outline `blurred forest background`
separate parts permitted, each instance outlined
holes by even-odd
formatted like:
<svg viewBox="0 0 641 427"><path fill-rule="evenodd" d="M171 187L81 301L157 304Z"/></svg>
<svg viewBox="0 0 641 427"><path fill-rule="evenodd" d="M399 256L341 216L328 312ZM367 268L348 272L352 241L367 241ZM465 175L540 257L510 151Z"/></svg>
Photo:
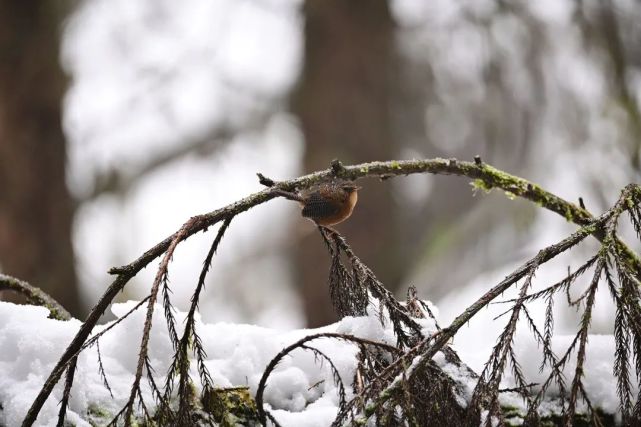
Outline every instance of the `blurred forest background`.
<svg viewBox="0 0 641 427"><path fill-rule="evenodd" d="M108 284L107 268L128 263L181 226L192 215L207 212L261 189L255 171L279 180L326 168L334 157L348 164L375 160L448 157L470 160L477 153L488 163L536 182L572 202L583 196L588 209L597 214L609 207L625 184L639 181L641 164L641 2L634 0L455 0L189 0L178 2L168 0L0 1L0 269L43 288L77 316L84 316ZM499 193L475 194L466 179L437 176L415 176L382 182L364 181L359 204L352 218L338 227L359 255L400 298L410 284L419 287L419 296L437 303L443 317L450 318L522 260L576 228L559 217ZM326 281L329 258L313 225L299 217L297 205L285 200L276 200L243 215L231 225L200 308L204 321L242 321L273 327L319 326L334 321ZM170 271L177 306L185 308L210 240L198 236L179 247ZM155 270L149 267L127 287L121 299L142 298L150 287Z"/></svg>

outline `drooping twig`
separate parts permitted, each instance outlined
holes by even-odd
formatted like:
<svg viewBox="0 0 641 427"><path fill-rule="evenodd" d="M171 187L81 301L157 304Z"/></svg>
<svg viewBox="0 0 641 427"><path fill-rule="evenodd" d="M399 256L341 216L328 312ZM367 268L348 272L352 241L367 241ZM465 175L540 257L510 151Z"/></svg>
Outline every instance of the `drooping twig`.
<svg viewBox="0 0 641 427"><path fill-rule="evenodd" d="M519 296L511 310L511 316L491 354L477 383L470 403L468 407L471 421L478 417L477 410L486 398L489 411L486 418L485 425L490 427L492 416L501 417L498 401L499 388L508 360L513 368L518 387L524 389L526 383L512 352L512 346L516 329L524 304L524 300L530 287L538 265L534 263L526 275L525 282L521 288Z"/></svg>
<svg viewBox="0 0 641 427"><path fill-rule="evenodd" d="M67 405L69 400L74 377L73 375L67 375L66 377L65 386L61 403L58 416L57 427L63 427L65 419ZM77 359L73 359L67 369L71 371L75 370Z"/></svg>
<svg viewBox="0 0 641 427"><path fill-rule="evenodd" d="M407 308L401 305L377 278L370 268L365 265L353 251L344 238L336 230L326 227L319 226L319 230L326 243L332 257L332 266L330 270L330 294L334 305L341 316L364 316L368 303L368 291L379 303L379 318L383 324L386 318L383 311L387 311L400 347L407 347L411 345L422 336L421 329L417 322L412 318ZM344 267L340 260L341 252L346 255L351 264L353 273L349 273Z"/></svg>
<svg viewBox="0 0 641 427"><path fill-rule="evenodd" d="M189 225L189 221L176 235L174 239L169 246L161 262L152 286L148 303L147 310L140 347L137 366L134 378L134 382L131 387L131 391L124 415L125 426L129 427L132 421L135 401L136 397L141 394L140 383L143 374L143 370L148 357L148 341L149 341L156 299L161 283L167 280L167 272L169 263L179 242L185 238Z"/></svg>
<svg viewBox="0 0 641 427"><path fill-rule="evenodd" d="M581 320L579 340L579 344L575 374L572 383L570 392L568 413L566 416L566 426L571 427L573 422L571 417L575 414L577 401L580 390L583 386L582 382L582 378L584 374L584 366L589 327L592 319L592 310L594 305L596 292L602 274L604 269L605 259L603 258L597 262L592 282L588 289L588 294L586 299L584 312Z"/></svg>
<svg viewBox="0 0 641 427"><path fill-rule="evenodd" d="M572 235L556 244L543 249L533 258L528 261L485 294L463 312L447 327L443 329L433 337L426 338L405 354L401 359L405 359L405 363L418 356L406 374L411 376L413 372L422 367L439 351L443 348L462 326L468 322L475 314L497 297L524 277L533 267L544 263L577 244L593 233L596 228L602 225L613 215L609 212L600 217L591 224L580 229ZM386 400L400 385L397 381L382 391L366 409L364 416L368 417L375 412L380 405L384 404Z"/></svg>
<svg viewBox="0 0 641 427"><path fill-rule="evenodd" d="M173 388L174 377L178 373L179 381L178 393L179 397L179 406L177 420L178 424L186 423L189 410L187 406L190 400L186 396L189 391L189 344L193 345L199 372L203 386L203 394L213 392L214 387L212 378L204 363L206 355L200 339L195 330L195 317L201 291L204 289L206 276L212 262L213 257L223 237L231 222L231 218L227 218L219 229L204 262L195 291L192 296L190 308L186 318L185 328L176 348L176 352L165 382L164 402L169 402ZM172 410L167 405L160 408L162 413L167 413Z"/></svg>
<svg viewBox="0 0 641 427"><path fill-rule="evenodd" d="M103 384L109 393L112 399L114 398L112 390L107 378L107 377L102 360L100 348L99 341L96 341L96 349L97 353L98 361L99 374L103 381Z"/></svg>
<svg viewBox="0 0 641 427"><path fill-rule="evenodd" d="M492 300L519 281L535 268L571 248L599 229L604 239L593 280L585 296L585 308L581 327L575 338L555 367L553 375L556 376L560 368L564 366L574 348L578 345L577 365L572 385L571 400L565 422L570 422L575 414L576 400L580 397L585 400L593 421L598 424L599 420L581 382L588 332L595 292L604 267L605 254L613 250L623 263L625 258L614 233L618 217L626 210L631 208L630 200L634 200L633 206L638 206L641 200L641 186L630 185L625 188L616 204L609 210L591 223L560 242L542 250L533 258L516 270L469 307L448 326L433 336L427 338L404 354L395 364L399 371L411 378L413 374L430 362L435 353L440 351L451 337L483 307L487 306ZM366 389L362 392L372 401L364 408L363 417L356 421L361 423L380 410L390 397L397 394L402 386L401 381L394 381L383 390L374 395ZM525 380L519 372L514 371L518 383L525 384ZM516 308L523 304L526 294L522 293L516 303ZM409 369L402 369L404 364L413 359L414 361ZM513 366L518 370L517 362L513 354L510 356ZM537 330L538 341L545 343L546 339L541 337ZM638 304L630 306L630 310L638 310ZM489 410L497 413L496 403ZM501 367L499 361L494 367Z"/></svg>

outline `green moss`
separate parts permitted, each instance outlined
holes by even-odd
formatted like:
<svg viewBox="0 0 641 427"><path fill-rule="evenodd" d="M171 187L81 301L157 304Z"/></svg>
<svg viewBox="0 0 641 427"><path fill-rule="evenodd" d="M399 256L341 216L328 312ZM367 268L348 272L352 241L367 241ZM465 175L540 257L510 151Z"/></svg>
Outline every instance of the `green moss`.
<svg viewBox="0 0 641 427"><path fill-rule="evenodd" d="M107 424L113 418L113 414L101 407L96 404L89 404L87 411L87 420L91 426L101 426Z"/></svg>
<svg viewBox="0 0 641 427"><path fill-rule="evenodd" d="M527 191L535 191L538 187L520 178L508 174L485 164L483 164L482 168L484 172L484 178L479 178L472 181L471 185L476 189L482 190L487 193L494 188L502 188L510 199L523 195Z"/></svg>
<svg viewBox="0 0 641 427"><path fill-rule="evenodd" d="M626 197L625 200L625 204L627 205L628 209L630 209L634 208L635 204L631 197Z"/></svg>
<svg viewBox="0 0 641 427"><path fill-rule="evenodd" d="M480 190L487 194L490 193L493 187L481 179L476 179L469 183L473 188L475 191Z"/></svg>
<svg viewBox="0 0 641 427"><path fill-rule="evenodd" d="M236 388L217 389L202 396L202 404L205 411L213 415L216 422L222 426L253 425L257 425L259 421L255 402L250 393L248 387L234 387Z"/></svg>
<svg viewBox="0 0 641 427"><path fill-rule="evenodd" d="M501 407L506 423L506 425L511 426L515 426L522 425L523 421L523 415L519 408L510 406L503 406Z"/></svg>
<svg viewBox="0 0 641 427"><path fill-rule="evenodd" d="M485 172L489 174L497 186L521 185L526 184L524 180L511 175L497 169L491 166L484 164L483 168Z"/></svg>

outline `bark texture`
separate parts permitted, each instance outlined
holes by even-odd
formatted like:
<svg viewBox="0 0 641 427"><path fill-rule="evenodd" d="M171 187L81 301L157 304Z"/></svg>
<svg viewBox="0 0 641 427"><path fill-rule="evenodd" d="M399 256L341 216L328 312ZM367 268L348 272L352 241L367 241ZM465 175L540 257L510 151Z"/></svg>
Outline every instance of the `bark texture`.
<svg viewBox="0 0 641 427"><path fill-rule="evenodd" d="M65 182L66 153L65 140L61 125L61 101L65 91L66 79L59 65L59 38L61 19L64 13L60 2L35 0L13 1L0 1L0 268L5 272L38 286L58 301L75 317L81 314L71 239L73 204Z"/></svg>

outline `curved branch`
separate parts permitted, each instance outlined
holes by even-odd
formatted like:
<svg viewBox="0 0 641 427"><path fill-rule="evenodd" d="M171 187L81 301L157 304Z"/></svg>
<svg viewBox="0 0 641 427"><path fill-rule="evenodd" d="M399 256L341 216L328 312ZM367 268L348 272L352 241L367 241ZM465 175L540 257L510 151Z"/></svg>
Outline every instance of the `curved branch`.
<svg viewBox="0 0 641 427"><path fill-rule="evenodd" d="M0 291L6 290L18 293L26 297L28 302L32 304L46 307L50 312L50 317L57 320L70 320L72 317L58 302L49 295L40 289L31 285L26 282L5 274L0 274Z"/></svg>
<svg viewBox="0 0 641 427"><path fill-rule="evenodd" d="M390 352L398 354L402 352L397 348L381 342L377 342L350 335L337 333L328 333L315 334L305 337L286 347L279 352L267 365L259 382L255 399L257 409L262 425L266 426L266 413L263 404L263 396L268 377L282 359L289 353L298 348L309 349L304 343L321 338L334 338L361 344L369 345L382 348Z"/></svg>
<svg viewBox="0 0 641 427"><path fill-rule="evenodd" d="M455 159L436 159L372 162L349 166L343 166L339 161L333 161L329 169L313 173L291 180L276 182L262 178L262 182L269 181L270 187L253 194L227 206L205 214L192 217L181 229L150 249L133 262L125 266L113 268L108 272L117 276L89 314L85 321L55 366L29 410L22 426L27 427L34 423L41 408L61 376L65 367L83 345L100 317L108 307L112 300L139 271L165 252L176 239L176 244L202 231L226 218L230 218L279 196L279 192L306 189L323 182L328 182L337 178L351 180L366 178L386 179L397 176L421 173L464 176L475 180L476 185L486 190L500 188L514 195L531 201L562 216L573 223L584 226L592 223L593 217L588 211L555 195L524 179L503 172L482 162L480 158L476 158L474 162L459 161ZM641 262L625 244L617 239L616 244L630 266L641 276ZM590 233L601 240L606 236L601 227L589 227Z"/></svg>

